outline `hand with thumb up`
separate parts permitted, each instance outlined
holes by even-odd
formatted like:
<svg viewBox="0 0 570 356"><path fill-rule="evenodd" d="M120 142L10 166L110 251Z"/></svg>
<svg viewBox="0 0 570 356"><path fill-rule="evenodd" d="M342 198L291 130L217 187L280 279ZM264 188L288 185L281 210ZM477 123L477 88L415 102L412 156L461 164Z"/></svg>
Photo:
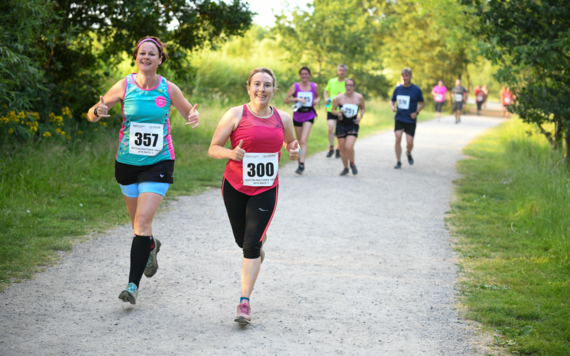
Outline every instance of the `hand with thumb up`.
<svg viewBox="0 0 570 356"><path fill-rule="evenodd" d="M108 117L111 115L108 115L109 108L108 107L105 103L103 96L100 96L100 100L99 105L97 109L97 116L102 117Z"/></svg>
<svg viewBox="0 0 570 356"><path fill-rule="evenodd" d="M246 152L245 150L241 148L243 144L243 140L240 140L240 141L237 147L236 147L231 151L230 156L229 158L236 161L242 161L244 156Z"/></svg>
<svg viewBox="0 0 570 356"><path fill-rule="evenodd" d="M290 160L299 160L300 150L299 144L297 140L294 140L294 141L288 144L288 148L291 144L292 145L291 149L288 149Z"/></svg>

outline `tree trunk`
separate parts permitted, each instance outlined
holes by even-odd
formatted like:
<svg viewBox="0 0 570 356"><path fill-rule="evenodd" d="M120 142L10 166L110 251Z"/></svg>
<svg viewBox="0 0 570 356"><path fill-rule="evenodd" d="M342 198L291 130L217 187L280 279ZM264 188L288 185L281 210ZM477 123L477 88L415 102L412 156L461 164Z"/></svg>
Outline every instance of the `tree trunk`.
<svg viewBox="0 0 570 356"><path fill-rule="evenodd" d="M544 129L541 124L537 124L538 127L541 132L547 139L551 146L555 147L555 142L553 138L552 137L552 133L549 132Z"/></svg>

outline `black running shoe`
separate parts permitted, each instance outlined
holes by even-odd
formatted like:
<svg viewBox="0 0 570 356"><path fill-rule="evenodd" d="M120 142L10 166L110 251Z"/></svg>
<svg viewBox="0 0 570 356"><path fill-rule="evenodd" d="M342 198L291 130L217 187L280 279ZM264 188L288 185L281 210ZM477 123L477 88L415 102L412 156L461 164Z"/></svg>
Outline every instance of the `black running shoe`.
<svg viewBox="0 0 570 356"><path fill-rule="evenodd" d="M334 153L334 149L330 149L326 156L328 158L332 157Z"/></svg>
<svg viewBox="0 0 570 356"><path fill-rule="evenodd" d="M414 161L411 154L412 153L408 153L407 151L406 156L407 154L408 163L411 165L415 164L414 163Z"/></svg>
<svg viewBox="0 0 570 356"><path fill-rule="evenodd" d="M400 169L402 164L401 163L399 160L396 165L395 164L394 169Z"/></svg>
<svg viewBox="0 0 570 356"><path fill-rule="evenodd" d="M340 176L344 176L348 174L349 173L349 169L348 168L344 168L342 172L341 171Z"/></svg>
<svg viewBox="0 0 570 356"><path fill-rule="evenodd" d="M354 175L358 174L358 171L355 165L356 164L350 164L350 167L352 171L353 176Z"/></svg>
<svg viewBox="0 0 570 356"><path fill-rule="evenodd" d="M335 158L340 158L341 157L340 152L339 148L338 150L337 148L336 151Z"/></svg>
<svg viewBox="0 0 570 356"><path fill-rule="evenodd" d="M305 168L304 166L298 166L298 169L294 172L300 175L302 175L303 172Z"/></svg>

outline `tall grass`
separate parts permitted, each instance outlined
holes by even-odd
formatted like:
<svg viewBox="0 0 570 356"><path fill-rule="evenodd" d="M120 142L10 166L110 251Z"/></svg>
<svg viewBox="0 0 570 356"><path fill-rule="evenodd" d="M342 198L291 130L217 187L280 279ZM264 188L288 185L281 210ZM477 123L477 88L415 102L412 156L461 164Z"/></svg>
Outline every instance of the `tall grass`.
<svg viewBox="0 0 570 356"><path fill-rule="evenodd" d="M544 138L531 127L515 119L497 128L492 129L469 145L463 152L473 157L459 162L458 167L463 176L457 183L458 197L449 220L460 238L458 248L462 255L461 266L466 275L462 288L463 299L468 308L467 317L482 322L495 336L495 344L525 355L570 355L570 349L570 216L567 211L570 204L570 172L563 162L562 152L553 151Z"/></svg>

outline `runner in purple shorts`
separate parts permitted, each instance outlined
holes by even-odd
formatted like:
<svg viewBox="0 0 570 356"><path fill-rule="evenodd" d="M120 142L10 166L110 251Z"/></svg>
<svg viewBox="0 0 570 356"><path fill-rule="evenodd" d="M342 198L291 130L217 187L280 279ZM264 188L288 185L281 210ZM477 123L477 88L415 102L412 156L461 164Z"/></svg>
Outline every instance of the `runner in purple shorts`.
<svg viewBox="0 0 570 356"><path fill-rule="evenodd" d="M307 141L315 119L317 115L314 106L318 105L320 100L320 96L317 84L310 82L311 74L309 67L303 66L299 72L301 82L291 86L284 100L285 103L296 103L293 107L293 122L295 129L297 140L299 141L301 149L298 168L296 173L301 175L305 168L305 160L307 153Z"/></svg>

